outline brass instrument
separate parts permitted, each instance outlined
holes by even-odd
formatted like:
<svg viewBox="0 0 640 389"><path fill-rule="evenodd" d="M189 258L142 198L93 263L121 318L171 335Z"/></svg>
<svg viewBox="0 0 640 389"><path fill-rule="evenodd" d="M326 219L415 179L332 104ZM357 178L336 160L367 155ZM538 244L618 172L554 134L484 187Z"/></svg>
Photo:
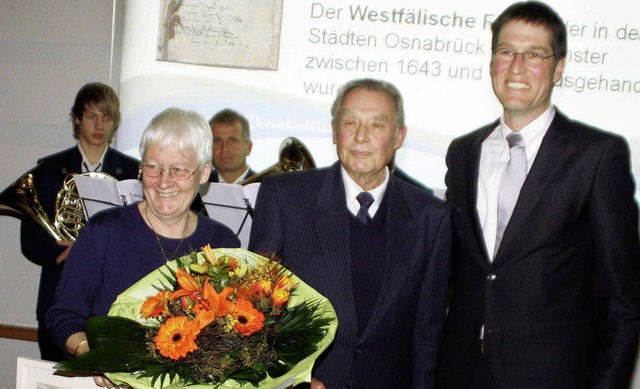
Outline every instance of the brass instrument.
<svg viewBox="0 0 640 389"><path fill-rule="evenodd" d="M55 217L53 222L49 219L40 201L35 188L33 170L28 172L0 193L0 215L6 215L20 218L28 217L46 230L48 234L56 240L75 241L86 220L83 206L76 187L74 179L75 174L71 174L65 178L63 185L56 197L55 210ZM115 178L105 173L97 172L81 174L101 178L115 180Z"/></svg>
<svg viewBox="0 0 640 389"><path fill-rule="evenodd" d="M263 178L269 175L300 170L312 169L316 167L315 162L311 154L304 144L298 139L294 137L286 137L281 143L279 150L279 161L258 173L239 182L240 185L245 185L256 182L260 182Z"/></svg>

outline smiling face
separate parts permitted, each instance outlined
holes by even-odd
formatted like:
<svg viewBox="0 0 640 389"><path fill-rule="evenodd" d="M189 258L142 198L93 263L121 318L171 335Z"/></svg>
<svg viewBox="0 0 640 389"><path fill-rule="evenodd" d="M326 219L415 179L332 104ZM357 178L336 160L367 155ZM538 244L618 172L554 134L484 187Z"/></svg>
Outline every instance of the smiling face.
<svg viewBox="0 0 640 389"><path fill-rule="evenodd" d="M343 166L351 178L366 191L372 189L383 183L385 167L393 157L395 150L401 146L406 134L406 127L398 128L393 100L384 92L359 88L349 92L342 101L338 112L338 116L333 126L333 141L337 148L338 156Z"/></svg>
<svg viewBox="0 0 640 389"><path fill-rule="evenodd" d="M492 56L490 67L493 91L504 108L505 121L511 129L518 130L530 123L540 115L550 106L551 96L554 84L561 78L565 64L564 57L558 60L554 57L547 58L537 67L527 66L522 55L516 55L512 61L506 62L501 61ZM522 21L515 20L506 23L502 28L499 34L496 49L506 48L519 53L534 51L544 53L545 56L553 54L551 32L543 26L526 23Z"/></svg>
<svg viewBox="0 0 640 389"><path fill-rule="evenodd" d="M81 117L74 118L74 123L78 129L78 140L84 151L93 148L104 148L109 142L112 129L114 124L113 120L109 114L100 110L95 104L86 105Z"/></svg>
<svg viewBox="0 0 640 389"><path fill-rule="evenodd" d="M147 209L158 220L169 222L178 219L188 212L191 204L196 195L199 185L207 181L212 165L206 164L203 170L198 170L199 165L196 155L193 151L180 151L176 146L163 147L156 144L152 144L147 147L142 163L146 164L157 165L164 169L169 169L174 167L187 169L191 172L196 171L192 176L185 180L181 181L174 180L166 171L162 171L159 177L154 178L143 175L142 180L145 199L148 205Z"/></svg>

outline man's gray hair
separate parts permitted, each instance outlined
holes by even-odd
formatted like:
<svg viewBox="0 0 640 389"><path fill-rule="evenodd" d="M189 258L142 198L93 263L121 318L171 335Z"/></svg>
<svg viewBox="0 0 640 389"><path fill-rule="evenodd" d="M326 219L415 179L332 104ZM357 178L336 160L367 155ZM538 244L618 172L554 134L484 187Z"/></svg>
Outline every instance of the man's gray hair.
<svg viewBox="0 0 640 389"><path fill-rule="evenodd" d="M368 78L361 79L356 79L348 82L339 89L336 97L331 107L332 124L335 125L339 122L341 114L339 111L344 97L350 92L357 89L364 89L372 91L376 91L386 93L392 100L395 106L395 118L398 129L399 128L405 127L405 118L402 95L398 89L392 84L386 81Z"/></svg>

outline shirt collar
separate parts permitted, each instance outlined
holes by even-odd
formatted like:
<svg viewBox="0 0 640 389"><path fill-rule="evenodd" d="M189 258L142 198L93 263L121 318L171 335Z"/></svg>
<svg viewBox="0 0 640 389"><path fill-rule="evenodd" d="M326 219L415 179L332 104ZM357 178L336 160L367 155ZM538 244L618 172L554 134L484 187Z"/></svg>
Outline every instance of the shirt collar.
<svg viewBox="0 0 640 389"><path fill-rule="evenodd" d="M249 166L247 166L247 169L232 183L235 184L236 184L244 180L246 177L249 171ZM218 182L221 183L226 183L223 178L218 171Z"/></svg>
<svg viewBox="0 0 640 389"><path fill-rule="evenodd" d="M79 142L76 144L81 155L83 160L81 169L83 173L90 172L101 172L103 169L103 162L108 146L104 150L102 155L96 164L92 165L89 161L84 152Z"/></svg>
<svg viewBox="0 0 640 389"><path fill-rule="evenodd" d="M536 155L543 138L547 131L555 115L556 111L553 105L550 105L544 112L533 121L524 127L519 131L525 142L525 146L528 159L533 155ZM506 136L513 131L505 123L503 114L500 120L499 130L505 145L507 145ZM504 146L508 149L508 146Z"/></svg>
<svg viewBox="0 0 640 389"><path fill-rule="evenodd" d="M345 189L347 207L352 214L356 215L360 207L360 205L356 197L360 193L364 191L348 174L343 166L341 164L341 173ZM389 176L390 178L388 167L385 167L385 177L383 182L377 187L368 191L373 196L374 200L368 211L370 218L374 216L378 209L389 182Z"/></svg>

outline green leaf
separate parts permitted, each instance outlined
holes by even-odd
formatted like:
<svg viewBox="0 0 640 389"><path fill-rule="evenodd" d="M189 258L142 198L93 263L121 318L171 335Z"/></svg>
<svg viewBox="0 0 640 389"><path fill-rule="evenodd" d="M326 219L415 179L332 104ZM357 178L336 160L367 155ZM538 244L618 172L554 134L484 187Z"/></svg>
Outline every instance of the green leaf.
<svg viewBox="0 0 640 389"><path fill-rule="evenodd" d="M90 351L71 360L58 363L55 368L63 371L76 372L133 372L145 369L149 366L160 365L164 364L152 357L147 348L146 333L148 328L132 320L119 317L102 316L89 319L87 323L86 330Z"/></svg>

